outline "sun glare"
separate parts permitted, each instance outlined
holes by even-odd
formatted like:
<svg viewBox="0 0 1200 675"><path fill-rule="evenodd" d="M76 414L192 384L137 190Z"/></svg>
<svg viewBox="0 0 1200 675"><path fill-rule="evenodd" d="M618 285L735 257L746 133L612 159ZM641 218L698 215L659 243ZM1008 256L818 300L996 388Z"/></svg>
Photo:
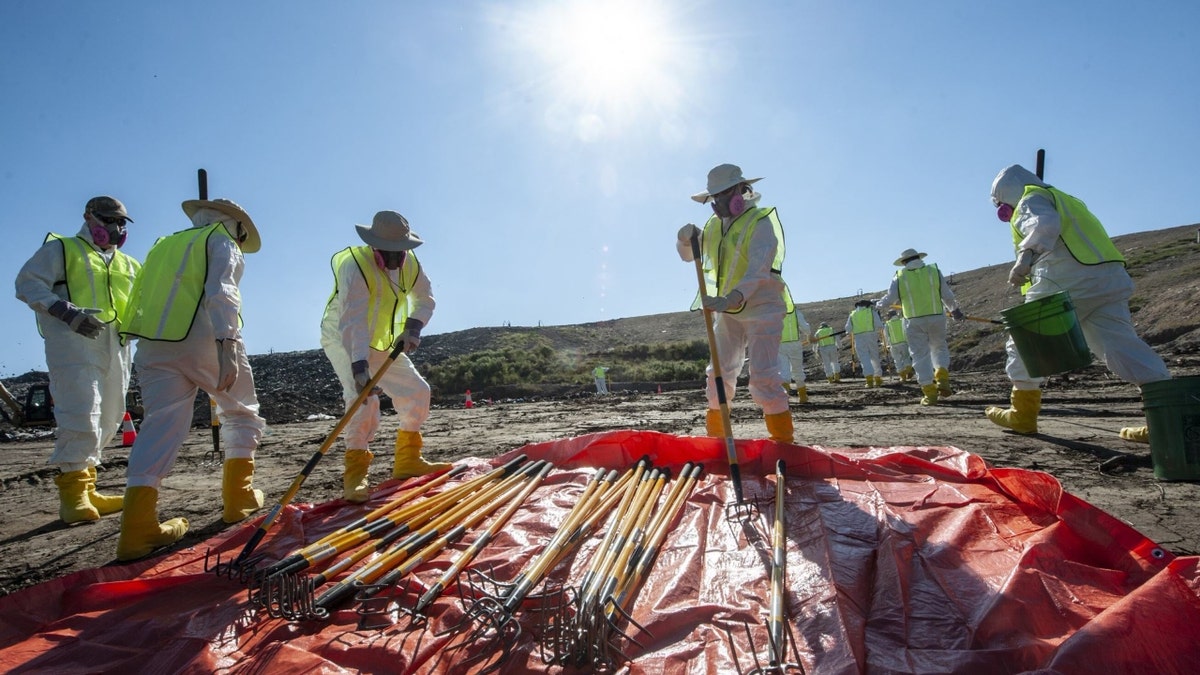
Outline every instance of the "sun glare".
<svg viewBox="0 0 1200 675"><path fill-rule="evenodd" d="M505 23L517 54L510 66L539 93L548 96L547 119L569 124L574 134L584 141L597 140L648 115L674 111L679 105L680 84L687 62L677 18L671 16L668 6L660 0L563 0L541 4L532 9L514 10Z"/></svg>

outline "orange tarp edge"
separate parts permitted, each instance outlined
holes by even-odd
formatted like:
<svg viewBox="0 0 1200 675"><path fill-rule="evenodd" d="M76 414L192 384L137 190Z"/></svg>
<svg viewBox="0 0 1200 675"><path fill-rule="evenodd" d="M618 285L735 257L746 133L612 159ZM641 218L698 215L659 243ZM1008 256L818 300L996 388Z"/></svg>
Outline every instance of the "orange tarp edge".
<svg viewBox="0 0 1200 675"><path fill-rule="evenodd" d="M952 447L826 448L785 445L763 440L737 441L746 499L760 506L749 518L729 520L726 509L732 497L722 440L621 430L531 445L494 460L466 459L472 478L520 453L552 461L556 468L473 565L502 581L513 580L548 541L597 469L627 470L642 456L677 473L686 460L704 462L706 471L670 532L633 604L633 616L646 632L624 623L621 627L642 644L619 641L633 673L744 672L766 661L775 461L786 461L787 615L793 645L788 654L810 672L1093 672L1101 662L1115 672L1188 672L1200 641L1200 580L1196 557L1175 557L1122 522L1068 493L1048 474L1016 469L989 469L980 457ZM251 607L242 584L204 571L206 553L235 557L258 524L256 520L197 546L134 564L85 570L0 598L0 668L7 672L460 672L472 656L493 663L502 645L486 636L450 653L444 649L463 633L437 634L458 622L465 608L453 588L433 605L427 626L415 627L394 605L413 601L398 595L372 628L363 628L351 602L321 622L276 620ZM287 507L257 550L271 562L379 507L406 484L388 481L362 506L339 501ZM540 651L537 601L531 600L516 613L507 671L547 670ZM570 588L579 582L608 523L604 522L548 576L552 586ZM411 593L424 590L474 538L475 531L410 575Z"/></svg>

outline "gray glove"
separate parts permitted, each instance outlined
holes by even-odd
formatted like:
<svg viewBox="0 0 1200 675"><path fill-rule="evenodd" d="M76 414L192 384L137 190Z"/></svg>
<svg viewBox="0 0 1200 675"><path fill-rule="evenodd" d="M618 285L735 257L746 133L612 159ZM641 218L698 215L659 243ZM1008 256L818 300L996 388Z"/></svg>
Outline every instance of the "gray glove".
<svg viewBox="0 0 1200 675"><path fill-rule="evenodd" d="M678 233L678 241L689 242L694 237L699 237L701 232L699 228L693 224L689 223L681 228Z"/></svg>
<svg viewBox="0 0 1200 675"><path fill-rule="evenodd" d="M403 332L400 337L403 343L403 352L407 354L415 351L419 346L421 341L420 334L424 324L422 321L411 318L407 318L405 323Z"/></svg>
<svg viewBox="0 0 1200 675"><path fill-rule="evenodd" d="M87 312L64 300L59 300L49 307L47 311L50 315L67 323L72 331L90 339L96 339L101 332L107 328L107 324L96 319Z"/></svg>
<svg viewBox="0 0 1200 675"><path fill-rule="evenodd" d="M744 304L744 298L740 292L736 290L725 296L720 296L704 297L702 302L703 308L716 312L725 312L740 309Z"/></svg>
<svg viewBox="0 0 1200 675"><path fill-rule="evenodd" d="M960 322L964 321L965 317L960 308L956 308L951 312L951 316L955 321Z"/></svg>
<svg viewBox="0 0 1200 675"><path fill-rule="evenodd" d="M1029 276L1032 266L1034 256L1033 251L1026 249L1021 251L1016 262L1010 271L1008 279L1010 284L1019 287L1023 285Z"/></svg>
<svg viewBox="0 0 1200 675"><path fill-rule="evenodd" d="M216 340L217 347L218 367L217 391L229 391L236 381L239 374L240 363L244 354L244 348L240 340L233 338Z"/></svg>
<svg viewBox="0 0 1200 675"><path fill-rule="evenodd" d="M352 363L352 373L355 385L356 393L361 393L370 382L371 378L368 361L364 360L360 360ZM372 390L370 395L378 395L382 390L376 386Z"/></svg>

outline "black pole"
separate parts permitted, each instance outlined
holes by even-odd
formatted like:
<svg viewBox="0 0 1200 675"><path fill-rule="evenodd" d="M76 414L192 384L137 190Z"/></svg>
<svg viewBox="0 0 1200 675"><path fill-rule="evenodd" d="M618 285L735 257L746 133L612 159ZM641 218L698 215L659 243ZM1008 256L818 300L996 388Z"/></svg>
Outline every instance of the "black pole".
<svg viewBox="0 0 1200 675"><path fill-rule="evenodd" d="M213 451L218 460L221 459L220 450L220 423L215 400L210 394L209 398L210 410L210 423L212 435L212 441ZM198 190L199 199L204 200L208 200L208 190L207 173L205 169L201 168L197 170Z"/></svg>
<svg viewBox="0 0 1200 675"><path fill-rule="evenodd" d="M1045 149L1038 149L1036 157L1036 174L1039 179L1044 179L1045 157Z"/></svg>

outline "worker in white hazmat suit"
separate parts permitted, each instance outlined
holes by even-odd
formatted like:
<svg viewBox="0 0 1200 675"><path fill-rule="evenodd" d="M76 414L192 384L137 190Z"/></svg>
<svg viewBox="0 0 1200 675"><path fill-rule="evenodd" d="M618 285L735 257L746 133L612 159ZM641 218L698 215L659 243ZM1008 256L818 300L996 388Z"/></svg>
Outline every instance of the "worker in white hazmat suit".
<svg viewBox="0 0 1200 675"><path fill-rule="evenodd" d="M342 386L345 404L348 408L388 358L398 337L403 343L403 350L381 377L376 387L391 398L398 417L398 427L394 450L392 478L409 478L449 468L451 464L426 461L422 454L423 440L420 430L430 411L431 389L407 355L419 348L421 331L431 318L435 305L430 282L413 250L423 243L400 213L382 210L374 216L371 227L356 225L359 236L367 245L347 247L332 257L335 286L325 310L321 325L321 344ZM380 425L379 392L373 392L352 416L343 433L346 450L343 478L344 499L358 504L369 498L369 466L374 456L368 448Z"/></svg>
<svg viewBox="0 0 1200 675"><path fill-rule="evenodd" d="M134 361L144 401L145 417L129 458L125 504L117 550L117 559L132 560L177 541L187 532L187 519L177 517L159 524L157 513L158 490L164 477L168 475L189 432L198 389L203 389L215 400L221 420L221 446L225 456L222 479L223 520L228 523L239 522L263 506L263 492L253 488L254 458L266 422L260 417L253 376L241 334L239 284L244 270L244 256L261 248L259 232L247 212L230 200L186 200L181 207L194 226L163 238L152 247L134 285L131 301L123 321L122 334L138 340Z"/></svg>
<svg viewBox="0 0 1200 675"><path fill-rule="evenodd" d="M924 259L928 254L911 249L904 250L893 263L900 268L894 276L886 296L877 301L876 308L884 310L900 302L904 319L904 330L916 375L923 394L921 405L935 405L941 397L950 396L953 392L950 383L950 356L947 338L945 312L949 312L957 322L964 319L954 294L945 278L935 264L925 264Z"/></svg>
<svg viewBox="0 0 1200 675"><path fill-rule="evenodd" d="M607 386L606 373L608 372L609 368L599 365L597 365L592 371L596 388L597 394L606 395L609 393Z"/></svg>
<svg viewBox="0 0 1200 675"><path fill-rule="evenodd" d="M780 348L780 363L781 373L784 383L797 398L800 403L808 403L808 396L804 366L805 343L811 334L811 328L800 309L794 307L794 311L784 316L784 324Z"/></svg>
<svg viewBox="0 0 1200 675"><path fill-rule="evenodd" d="M714 312L715 341L721 364L708 364L706 431L710 436L724 436L714 369L720 368L727 403L733 400L737 376L749 354L749 394L762 409L770 439L781 442L793 443L793 423L778 363L783 316L794 307L781 276L785 247L782 227L775 208L758 206L761 196L750 187L761 178L745 179L739 166L724 163L709 171L706 190L691 197L702 204L711 202L713 213L702 229L690 223L678 231L676 247L681 259L689 263L694 260L690 240L698 237L706 285L702 308ZM691 309L701 308L699 295Z"/></svg>
<svg viewBox="0 0 1200 675"><path fill-rule="evenodd" d="M47 462L60 470L55 480L60 495L59 517L66 523L98 520L101 516L122 510L121 496L101 495L96 490L96 467L101 464L103 448L111 441L123 419L130 374L130 348L119 339L120 321L140 263L118 250L126 239L126 222L132 222L120 200L101 195L86 202L83 227L75 237L49 233L39 249L22 267L15 280L16 297L34 309L44 344L56 425L54 450Z"/></svg>
<svg viewBox="0 0 1200 675"><path fill-rule="evenodd" d="M821 361L824 373L828 382L833 383L840 381L840 366L838 354L837 334L826 322L822 322L811 338L815 341L814 351Z"/></svg>
<svg viewBox="0 0 1200 675"><path fill-rule="evenodd" d="M867 388L882 386L882 372L880 354L880 332L883 327L883 322L877 311L872 307L873 303L869 300L859 300L849 315L844 329L847 334L852 335L854 349L863 370Z"/></svg>
<svg viewBox="0 0 1200 675"><path fill-rule="evenodd" d="M1128 304L1135 285L1125 269L1125 261L1103 227L1082 201L1053 187L1020 165L1011 165L1000 172L992 182L991 197L1001 221L1010 224L1017 259L1009 274L1009 283L1024 289L1025 303L1067 290L1089 349L1115 375L1138 386L1171 378L1162 358L1136 335ZM1043 379L1030 376L1010 336L1006 345L1007 357L1006 370L1012 385L1009 408L990 407L985 411L990 421L1019 433L1036 433ZM1139 442L1149 442L1146 426L1121 429L1120 437Z"/></svg>
<svg viewBox="0 0 1200 675"><path fill-rule="evenodd" d="M912 365L912 359L904 328L904 319L894 310L890 310L885 321L884 333L888 348L896 368L897 374L902 382L909 381L915 374L915 370Z"/></svg>

